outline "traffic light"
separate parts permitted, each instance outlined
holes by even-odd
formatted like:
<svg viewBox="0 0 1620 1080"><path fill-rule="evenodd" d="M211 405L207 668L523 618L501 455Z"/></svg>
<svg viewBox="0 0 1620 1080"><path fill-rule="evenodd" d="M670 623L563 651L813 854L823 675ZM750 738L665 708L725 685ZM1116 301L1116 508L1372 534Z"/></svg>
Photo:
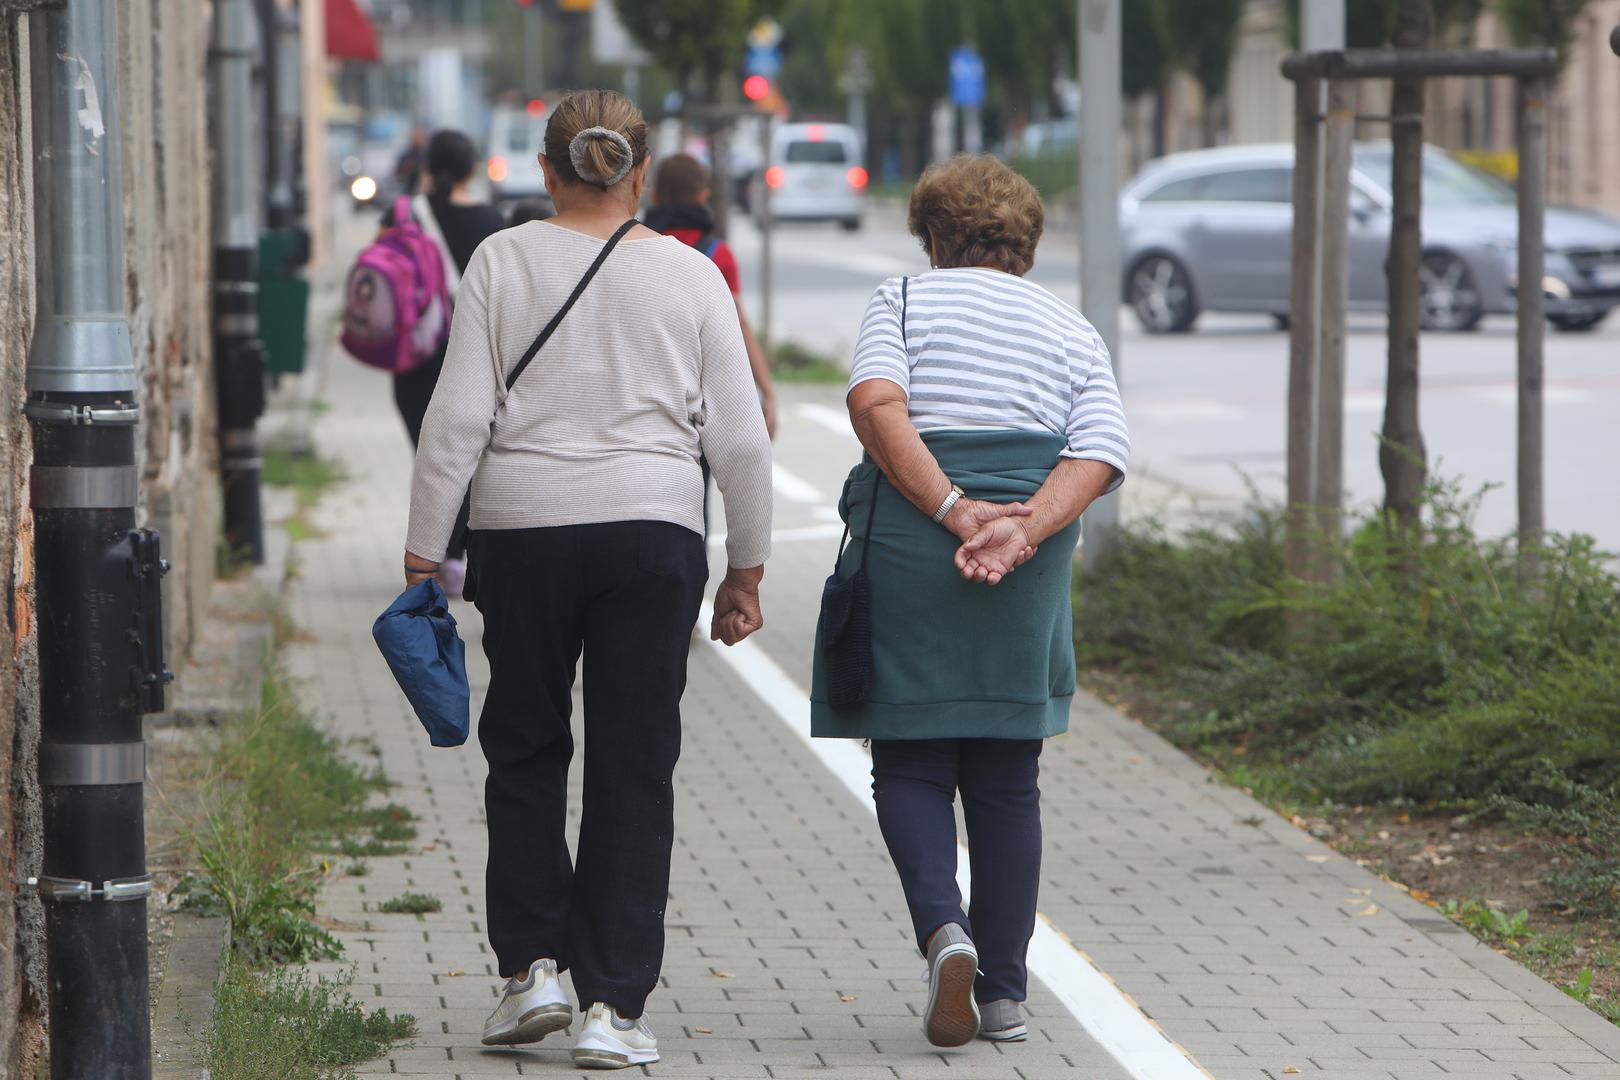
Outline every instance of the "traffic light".
<svg viewBox="0 0 1620 1080"><path fill-rule="evenodd" d="M771 85L769 79L762 75L755 74L748 77L744 80L742 89L745 98L752 102L759 102L768 96L771 90Z"/></svg>

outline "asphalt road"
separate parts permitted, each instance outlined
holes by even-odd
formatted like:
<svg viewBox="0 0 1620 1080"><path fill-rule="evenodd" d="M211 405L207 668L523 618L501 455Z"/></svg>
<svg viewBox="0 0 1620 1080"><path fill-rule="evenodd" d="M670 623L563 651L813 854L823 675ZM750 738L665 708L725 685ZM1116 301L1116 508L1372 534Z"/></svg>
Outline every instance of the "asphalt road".
<svg viewBox="0 0 1620 1080"><path fill-rule="evenodd" d="M1278 500L1284 492L1287 338L1265 317L1204 315L1191 335L1145 336L1129 313L1122 312L1123 337L1116 362L1133 434L1133 465L1219 502L1244 498L1249 485ZM1481 503L1477 525L1486 536L1510 533L1515 527L1515 338L1512 318L1492 318L1472 334L1426 334L1422 341L1422 426L1433 474L1460 481L1467 491L1490 486ZM1548 332L1546 389L1546 520L1553 531L1590 533L1611 552L1620 548L1620 377L1620 317L1619 313L1596 332L1576 335ZM885 276L926 271L927 262L896 211L873 211L861 233L846 233L832 225L781 225L774 238L773 333L846 363L871 291ZM1346 416L1346 487L1352 505L1374 506L1383 495L1376 457L1384 397L1385 342L1379 318L1352 321L1348 352ZM1072 235L1054 227L1043 242L1032 277L1064 299L1078 300L1078 247ZM746 217L738 217L732 231L750 311L757 321L761 306L759 237Z"/></svg>

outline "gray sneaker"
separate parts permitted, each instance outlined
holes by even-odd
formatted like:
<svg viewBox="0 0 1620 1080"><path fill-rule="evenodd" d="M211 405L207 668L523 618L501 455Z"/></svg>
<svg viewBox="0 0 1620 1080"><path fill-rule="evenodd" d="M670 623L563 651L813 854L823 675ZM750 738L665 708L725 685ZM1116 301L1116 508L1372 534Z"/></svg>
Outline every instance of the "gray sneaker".
<svg viewBox="0 0 1620 1080"><path fill-rule="evenodd" d="M925 1034L931 1044L944 1047L962 1046L971 1041L979 1031L980 1013L972 991L977 969L977 955L975 947L962 926L950 922L941 927L930 940L928 950L928 971L929 991L924 1017Z"/></svg>
<svg viewBox="0 0 1620 1080"><path fill-rule="evenodd" d="M1001 999L980 1004L981 1022L978 1037L987 1041L998 1042L1024 1041L1027 1037L1027 1025L1019 1002L1009 999Z"/></svg>

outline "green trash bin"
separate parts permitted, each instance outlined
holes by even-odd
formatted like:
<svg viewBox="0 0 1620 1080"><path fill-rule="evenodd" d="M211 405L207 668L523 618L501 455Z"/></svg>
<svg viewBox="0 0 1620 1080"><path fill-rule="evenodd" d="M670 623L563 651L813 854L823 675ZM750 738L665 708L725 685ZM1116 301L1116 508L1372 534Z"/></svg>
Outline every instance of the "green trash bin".
<svg viewBox="0 0 1620 1080"><path fill-rule="evenodd" d="M306 369L307 327L310 285L297 273L307 259L308 241L301 231L287 230L262 234L259 255L259 315L260 335L266 354L266 367L269 372L280 374L296 374Z"/></svg>

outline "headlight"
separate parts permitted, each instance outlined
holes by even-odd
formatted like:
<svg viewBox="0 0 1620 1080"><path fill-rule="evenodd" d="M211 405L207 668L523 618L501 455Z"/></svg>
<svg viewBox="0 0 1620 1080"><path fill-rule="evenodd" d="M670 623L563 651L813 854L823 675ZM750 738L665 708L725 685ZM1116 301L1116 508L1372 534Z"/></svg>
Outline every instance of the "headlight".
<svg viewBox="0 0 1620 1080"><path fill-rule="evenodd" d="M352 196L359 202L368 202L375 197L378 191L378 186L375 180L368 176L362 175L355 178L350 187Z"/></svg>

